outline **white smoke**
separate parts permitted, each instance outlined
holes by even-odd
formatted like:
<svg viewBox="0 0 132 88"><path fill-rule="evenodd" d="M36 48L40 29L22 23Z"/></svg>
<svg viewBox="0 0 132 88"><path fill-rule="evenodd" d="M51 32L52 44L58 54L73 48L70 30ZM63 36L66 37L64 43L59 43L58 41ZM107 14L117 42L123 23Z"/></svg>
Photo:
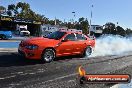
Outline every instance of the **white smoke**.
<svg viewBox="0 0 132 88"><path fill-rule="evenodd" d="M127 38L115 35L114 36L112 35L105 35L103 36L98 39L96 39L96 44L95 49L92 55L91 54L92 58L94 56L100 56L113 55L117 55L122 54L127 52L131 52L132 50L132 37Z"/></svg>

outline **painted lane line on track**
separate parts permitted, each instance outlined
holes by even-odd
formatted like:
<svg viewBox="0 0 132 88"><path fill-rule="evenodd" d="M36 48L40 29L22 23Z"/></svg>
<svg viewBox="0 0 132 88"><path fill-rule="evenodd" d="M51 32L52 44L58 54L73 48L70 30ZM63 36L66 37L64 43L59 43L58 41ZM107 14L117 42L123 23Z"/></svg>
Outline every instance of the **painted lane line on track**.
<svg viewBox="0 0 132 88"><path fill-rule="evenodd" d="M63 76L50 80L48 80L41 83L43 83L52 82L58 80L63 79L68 77L77 75L79 73L73 73L75 74L71 74Z"/></svg>
<svg viewBox="0 0 132 88"><path fill-rule="evenodd" d="M12 78L16 77L16 75L11 75L13 76L3 77L5 78L0 78L0 80L2 80Z"/></svg>
<svg viewBox="0 0 132 88"><path fill-rule="evenodd" d="M14 40L9 40L11 41L4 40L0 40L0 42L12 42L10 43L15 42L21 43L20 42L22 41L18 40L20 41L16 40L18 41Z"/></svg>
<svg viewBox="0 0 132 88"><path fill-rule="evenodd" d="M18 50L18 48L0 48L0 52L17 52Z"/></svg>

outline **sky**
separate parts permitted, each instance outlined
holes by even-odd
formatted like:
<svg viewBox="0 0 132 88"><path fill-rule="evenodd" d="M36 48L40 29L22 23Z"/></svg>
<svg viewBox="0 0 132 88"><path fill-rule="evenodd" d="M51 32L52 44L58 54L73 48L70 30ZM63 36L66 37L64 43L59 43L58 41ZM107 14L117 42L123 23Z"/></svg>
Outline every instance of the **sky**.
<svg viewBox="0 0 132 88"><path fill-rule="evenodd" d="M83 17L88 19L89 21L91 18L93 26L94 25L103 25L108 22L110 22L114 23L123 27L124 28L131 28L132 30L132 0L0 0L0 5L7 7L10 4L17 4L15 3L22 1L20 2L25 2L30 4L31 9L37 13L44 15L50 19L55 19L55 17L62 20L63 21L70 21L70 19L78 20L78 18ZM91 10L92 12L92 19L91 16ZM74 18L74 13L71 12L75 12L75 16ZM93 4L93 8L92 6ZM118 24L117 23L118 21Z"/></svg>

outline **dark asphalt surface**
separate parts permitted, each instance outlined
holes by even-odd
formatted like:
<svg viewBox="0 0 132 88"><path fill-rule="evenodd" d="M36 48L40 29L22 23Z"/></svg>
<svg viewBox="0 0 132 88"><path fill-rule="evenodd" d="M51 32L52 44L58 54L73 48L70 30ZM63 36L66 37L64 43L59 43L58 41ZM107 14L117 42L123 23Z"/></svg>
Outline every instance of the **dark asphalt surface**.
<svg viewBox="0 0 132 88"><path fill-rule="evenodd" d="M91 73L98 74L116 74L116 73L120 74L124 73L132 75L132 54L125 55L119 56L113 56L97 57L93 57L86 59L81 58L78 56L65 57L57 58L58 60L55 61L50 63L41 63L40 61L32 60L24 60L18 56L17 52L12 53L6 52L1 52L0 55L0 88L108 88L113 85L111 84L91 84L79 85L78 80L78 70L77 70L80 65L83 65L88 74L93 74Z"/></svg>

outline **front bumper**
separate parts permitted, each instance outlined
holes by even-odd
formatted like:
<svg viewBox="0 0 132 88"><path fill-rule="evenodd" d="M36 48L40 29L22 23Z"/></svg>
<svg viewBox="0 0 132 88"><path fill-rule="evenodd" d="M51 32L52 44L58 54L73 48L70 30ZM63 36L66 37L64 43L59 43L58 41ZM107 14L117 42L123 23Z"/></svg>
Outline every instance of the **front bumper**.
<svg viewBox="0 0 132 88"><path fill-rule="evenodd" d="M18 49L18 54L23 57L25 58L25 53L21 51Z"/></svg>
<svg viewBox="0 0 132 88"><path fill-rule="evenodd" d="M19 55L20 55L25 58L30 59L41 59L41 54L42 52L41 51L37 49L38 50L29 50L23 47L20 47L19 45L18 51Z"/></svg>

